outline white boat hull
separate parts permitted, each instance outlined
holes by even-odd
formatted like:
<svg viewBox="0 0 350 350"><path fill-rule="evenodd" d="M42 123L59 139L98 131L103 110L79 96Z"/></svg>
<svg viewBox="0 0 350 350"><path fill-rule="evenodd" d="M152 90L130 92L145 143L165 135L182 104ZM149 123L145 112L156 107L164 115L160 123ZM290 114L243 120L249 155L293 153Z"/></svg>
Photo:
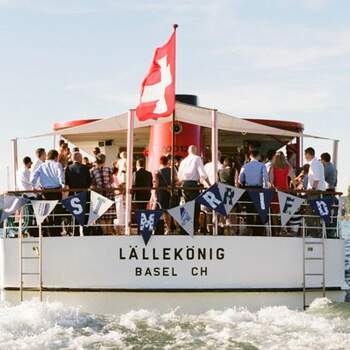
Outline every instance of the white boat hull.
<svg viewBox="0 0 350 350"><path fill-rule="evenodd" d="M236 306L245 306L252 310L269 305L286 305L292 308L299 309L303 307L303 247L301 238L270 237L222 236L215 237L203 236L190 237L186 236L154 236L146 248L140 236L95 236L93 237L61 237L43 238L43 265L42 280L44 291L44 300L59 300L69 305L81 305L84 310L95 312L122 312L137 308L148 308L163 311L178 307L188 312L200 312L212 308L219 309ZM2 298L14 302L19 301L20 276L19 271L19 243L17 239L1 239L0 244L0 283L2 290ZM325 243L325 262L327 297L335 301L344 301L346 285L344 278L344 240L328 239ZM23 261L23 271L36 271L38 262L34 259ZM24 287L38 287L38 276L24 276ZM309 261L306 267L309 272L319 272L322 267L320 261ZM311 276L307 282L307 287L321 287L320 276ZM23 256L35 256L32 244L24 244ZM312 257L320 256L321 245L316 245L307 254ZM320 292L307 293L309 301L316 297L323 296ZM37 292L25 292L25 299L38 296Z"/></svg>

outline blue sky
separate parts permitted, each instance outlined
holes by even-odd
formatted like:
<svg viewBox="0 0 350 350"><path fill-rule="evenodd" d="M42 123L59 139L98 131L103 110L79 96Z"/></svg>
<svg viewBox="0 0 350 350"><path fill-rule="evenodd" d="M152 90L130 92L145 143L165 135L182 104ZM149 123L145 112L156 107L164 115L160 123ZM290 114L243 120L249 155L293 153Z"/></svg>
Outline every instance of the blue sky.
<svg viewBox="0 0 350 350"><path fill-rule="evenodd" d="M350 1L309 0L191 1L172 1L50 0L0 0L0 116L2 124L0 130L1 163L0 168L0 189L6 185L6 166L10 164L10 138L41 133L50 131L54 122L90 117L114 115L136 105L138 98L139 85L149 66L154 48L165 41L171 32L171 24L175 22L180 25L178 32L177 91L181 93L194 93L199 95L201 105L216 107L223 111L240 116L293 120L305 123L307 133L340 139L340 189L344 190L350 183L350 164L347 152L350 148L350 98ZM47 147L52 143L49 139L20 142L20 155L33 154L32 149L42 144ZM313 142L319 152L331 149L331 143Z"/></svg>

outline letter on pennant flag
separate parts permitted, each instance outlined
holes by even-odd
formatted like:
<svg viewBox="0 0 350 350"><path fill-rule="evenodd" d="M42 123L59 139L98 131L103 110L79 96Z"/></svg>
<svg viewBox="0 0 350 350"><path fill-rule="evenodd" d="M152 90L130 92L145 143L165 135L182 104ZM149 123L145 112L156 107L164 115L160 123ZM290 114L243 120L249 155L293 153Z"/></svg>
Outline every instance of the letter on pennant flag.
<svg viewBox="0 0 350 350"><path fill-rule="evenodd" d="M156 227L158 222L162 215L162 211L158 210L139 210L135 212L136 216L136 220L138 224L139 231L141 234L143 238L145 245L147 245L152 235L152 234Z"/></svg>
<svg viewBox="0 0 350 350"><path fill-rule="evenodd" d="M249 191L249 194L252 201L257 211L258 212L262 222L262 224L266 224L268 217L269 210L272 200L273 195L273 191L268 189L264 189L260 190L253 190Z"/></svg>
<svg viewBox="0 0 350 350"><path fill-rule="evenodd" d="M217 212L222 215L226 216L227 215L219 188L218 184L213 184L215 185L210 186L207 190L200 194L195 200L198 204L201 204L208 208L213 210Z"/></svg>
<svg viewBox="0 0 350 350"><path fill-rule="evenodd" d="M278 192L278 197L280 210L281 222L281 226L286 226L288 222L296 212L300 209L301 205L305 202L305 200L299 197L286 193L279 191Z"/></svg>
<svg viewBox="0 0 350 350"><path fill-rule="evenodd" d="M195 204L195 200L193 200L181 205L167 210L168 212L178 223L190 236L193 236L194 232L194 222Z"/></svg>
<svg viewBox="0 0 350 350"><path fill-rule="evenodd" d="M320 216L324 221L328 225L330 221L331 212L331 208L333 203L333 199L328 197L324 197L326 198L322 198L314 200L309 200L309 203L312 208L316 214Z"/></svg>
<svg viewBox="0 0 350 350"><path fill-rule="evenodd" d="M96 192L92 191L91 190L91 195L90 208L88 221L87 226L91 226L93 222L94 222L104 214L114 203L115 202L103 196Z"/></svg>
<svg viewBox="0 0 350 350"><path fill-rule="evenodd" d="M12 215L18 210L22 207L29 202L29 199L23 197L19 197L11 195L4 195L1 199L0 207L1 211L1 217L0 222L2 222Z"/></svg>
<svg viewBox="0 0 350 350"><path fill-rule="evenodd" d="M62 200L62 204L72 216L76 219L79 224L79 225L83 226L85 223L85 211L87 199L87 192L82 192L76 195L70 196Z"/></svg>
<svg viewBox="0 0 350 350"><path fill-rule="evenodd" d="M41 225L45 219L49 216L56 206L58 202L58 200L32 200L31 202L36 219L37 225Z"/></svg>
<svg viewBox="0 0 350 350"><path fill-rule="evenodd" d="M218 183L218 185L220 192L224 208L225 208L226 215L224 216L228 216L233 208L239 200L245 191L244 189L239 188L228 185L222 183Z"/></svg>
<svg viewBox="0 0 350 350"><path fill-rule="evenodd" d="M167 43L163 46L156 49L151 66L147 75L143 81L141 87L141 92L140 103L136 109L136 116L141 122L150 119L156 119L162 117L166 117L172 114L175 108L175 61L176 39L176 31L174 31Z"/></svg>

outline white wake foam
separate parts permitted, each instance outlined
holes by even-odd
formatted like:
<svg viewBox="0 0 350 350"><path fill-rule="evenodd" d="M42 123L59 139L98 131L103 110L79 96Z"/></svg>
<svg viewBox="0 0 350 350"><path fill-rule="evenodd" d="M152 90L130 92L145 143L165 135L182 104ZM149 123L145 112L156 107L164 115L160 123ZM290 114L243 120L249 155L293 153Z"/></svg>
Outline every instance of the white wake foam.
<svg viewBox="0 0 350 350"><path fill-rule="evenodd" d="M221 311L211 310L200 315L186 315L175 310L163 314L147 310L132 311L118 316L107 316L82 313L78 309L66 307L59 303L43 303L33 300L14 306L0 303L0 349L12 350L17 349L33 350L42 349L162 349L170 350L196 349L224 349L301 350L308 349L331 350L350 349L350 329L349 318L344 318L337 315L331 316L332 306L328 300L321 299L313 303L309 312L292 311L285 307L266 307L255 313L242 308L232 308ZM327 308L331 311L325 316L317 312Z"/></svg>

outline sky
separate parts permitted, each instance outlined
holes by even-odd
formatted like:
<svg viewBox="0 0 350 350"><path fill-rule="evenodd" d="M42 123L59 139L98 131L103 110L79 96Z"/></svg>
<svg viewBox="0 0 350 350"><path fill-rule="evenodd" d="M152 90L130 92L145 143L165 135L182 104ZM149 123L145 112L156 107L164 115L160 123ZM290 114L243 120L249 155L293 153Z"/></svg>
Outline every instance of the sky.
<svg viewBox="0 0 350 350"><path fill-rule="evenodd" d="M49 132L54 122L115 115L137 105L140 84L150 64L154 49L166 41L171 32L173 23L179 23L177 38L177 93L194 93L199 96L200 105L213 107L236 116L300 121L305 124L305 133L340 139L339 156L339 189L345 191L350 182L350 164L348 152L350 148L350 97L350 2L346 0L222 0L178 1L46 0L0 0L0 146L1 152L0 175L0 190L7 186L7 168L11 165L10 139ZM19 142L20 156L33 155L35 147L53 145L50 138ZM306 138L305 145L314 145L318 154L332 150L331 142L315 142Z"/></svg>

